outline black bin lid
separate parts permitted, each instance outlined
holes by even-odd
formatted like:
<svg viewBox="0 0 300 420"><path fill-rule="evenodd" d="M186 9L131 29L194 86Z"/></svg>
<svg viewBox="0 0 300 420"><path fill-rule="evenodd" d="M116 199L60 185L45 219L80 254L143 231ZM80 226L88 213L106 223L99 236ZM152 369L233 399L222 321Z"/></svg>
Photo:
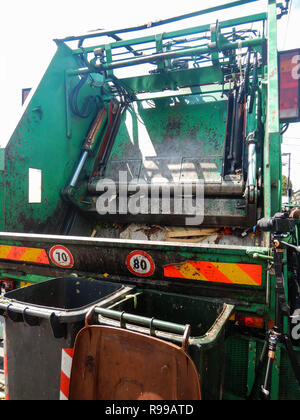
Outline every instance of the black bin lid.
<svg viewBox="0 0 300 420"><path fill-rule="evenodd" d="M14 300L15 302L52 309L60 309L65 311L85 308L102 300L108 297L112 294L120 290L123 286L119 284L105 281L76 277L64 277L60 278L56 278L22 288L11 291L5 294L5 298Z"/></svg>

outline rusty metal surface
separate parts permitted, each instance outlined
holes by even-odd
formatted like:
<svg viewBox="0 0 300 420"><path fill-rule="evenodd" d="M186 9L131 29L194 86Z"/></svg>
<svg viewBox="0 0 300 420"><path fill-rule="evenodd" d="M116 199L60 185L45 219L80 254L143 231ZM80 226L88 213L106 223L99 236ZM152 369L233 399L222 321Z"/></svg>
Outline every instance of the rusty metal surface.
<svg viewBox="0 0 300 420"><path fill-rule="evenodd" d="M61 277L67 275L74 274L84 277L111 281L120 283L159 288L165 287L175 291L186 290L190 293L201 290L201 294L207 296L225 296L239 302L249 299L255 302L265 302L266 271L263 270L262 286L257 288L238 286L233 287L229 284L217 285L212 286L204 282L182 279L167 279L164 275L163 266L171 264L178 264L187 261L212 261L252 264L256 262L247 252L252 251L258 253L267 253L268 249L259 247L220 245L142 241L115 239L111 240L99 238L20 234L0 234L0 243L8 245L14 244L25 247L45 249L49 257L50 264L27 263L23 261L0 260L1 271L7 276L20 279L22 281L28 281L28 275L34 275L52 277ZM155 271L147 277L132 274L128 268L127 261L129 254L137 250L147 253L153 259ZM53 245L62 245L69 250L73 258L73 266L69 268L61 267L50 261L50 255ZM266 261L260 259L259 263L265 267Z"/></svg>
<svg viewBox="0 0 300 420"><path fill-rule="evenodd" d="M179 347L158 339L126 330L101 326L88 326L80 331L76 339L70 383L70 400L201 400L199 377L194 364L189 356Z"/></svg>

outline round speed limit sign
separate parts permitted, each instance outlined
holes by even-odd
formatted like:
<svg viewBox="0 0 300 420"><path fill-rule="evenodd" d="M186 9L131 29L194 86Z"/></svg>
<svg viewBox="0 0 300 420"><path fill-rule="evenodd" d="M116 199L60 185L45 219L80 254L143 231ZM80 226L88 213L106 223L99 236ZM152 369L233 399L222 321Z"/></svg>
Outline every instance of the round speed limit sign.
<svg viewBox="0 0 300 420"><path fill-rule="evenodd" d="M143 251L132 251L128 256L126 260L126 264L129 271L137 276L146 277L152 276L155 270L155 265L153 260L151 256L145 252Z"/></svg>
<svg viewBox="0 0 300 420"><path fill-rule="evenodd" d="M50 249L49 255L52 262L56 265L63 268L72 268L74 264L74 260L72 255L70 251L65 247L60 245L56 245Z"/></svg>

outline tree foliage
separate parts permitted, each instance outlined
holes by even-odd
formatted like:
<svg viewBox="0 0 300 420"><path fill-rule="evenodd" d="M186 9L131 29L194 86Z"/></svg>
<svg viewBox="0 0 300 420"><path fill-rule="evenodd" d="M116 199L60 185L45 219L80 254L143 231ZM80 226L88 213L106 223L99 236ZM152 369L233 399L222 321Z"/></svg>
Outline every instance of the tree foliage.
<svg viewBox="0 0 300 420"><path fill-rule="evenodd" d="M282 178L282 194L283 196L287 196L288 194L288 180L287 176L283 175ZM290 181L290 187L292 190L292 195L293 193L293 188L292 181Z"/></svg>

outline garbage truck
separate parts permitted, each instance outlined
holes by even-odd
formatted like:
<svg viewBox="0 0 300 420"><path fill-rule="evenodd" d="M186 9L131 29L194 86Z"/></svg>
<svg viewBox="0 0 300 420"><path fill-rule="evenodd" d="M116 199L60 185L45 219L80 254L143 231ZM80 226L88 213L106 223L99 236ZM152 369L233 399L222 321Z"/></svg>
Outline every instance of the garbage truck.
<svg viewBox="0 0 300 420"><path fill-rule="evenodd" d="M3 293L0 303L0 310L5 319L5 358L6 392L8 399L211 400L279 400L300 399L300 327L299 210L289 202L282 206L282 141L289 124L300 121L300 50L277 51L278 21L289 12L289 1L267 0L264 11L245 16L243 6L262 4L257 0L231 0L187 14L128 28L96 31L55 40L57 50L43 77L26 99L22 116L7 145L0 150L0 276Z"/></svg>

